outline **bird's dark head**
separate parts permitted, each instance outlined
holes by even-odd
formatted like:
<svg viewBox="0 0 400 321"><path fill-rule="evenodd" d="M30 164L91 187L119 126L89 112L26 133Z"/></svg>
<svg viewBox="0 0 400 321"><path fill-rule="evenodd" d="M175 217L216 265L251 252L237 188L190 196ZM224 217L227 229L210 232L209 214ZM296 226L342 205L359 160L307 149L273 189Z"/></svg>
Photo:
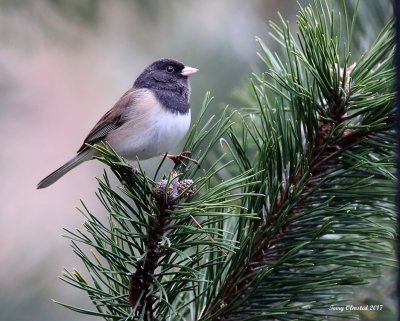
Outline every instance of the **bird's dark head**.
<svg viewBox="0 0 400 321"><path fill-rule="evenodd" d="M189 88L188 77L198 71L198 69L186 66L180 62L172 59L161 59L154 62L144 70L134 83L134 86L138 88L142 88L166 90L173 90L182 91Z"/></svg>

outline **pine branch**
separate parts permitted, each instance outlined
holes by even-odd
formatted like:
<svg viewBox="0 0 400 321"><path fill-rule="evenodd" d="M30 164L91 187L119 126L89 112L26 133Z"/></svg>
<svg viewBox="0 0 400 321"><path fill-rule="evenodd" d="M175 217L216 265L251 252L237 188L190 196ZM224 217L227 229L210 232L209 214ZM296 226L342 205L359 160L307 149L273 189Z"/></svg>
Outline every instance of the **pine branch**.
<svg viewBox="0 0 400 321"><path fill-rule="evenodd" d="M393 219L392 195L393 138L392 134L393 104L394 93L391 89L394 75L392 57L394 44L390 23L386 26L371 51L356 64L348 65L350 54L346 49L340 54L339 35L335 33L336 27L328 8L317 2L313 10L309 7L301 10L298 21L299 41L298 46L289 32L289 25L282 20L283 28L273 25L277 33L276 38L286 50L288 64L284 64L260 42L264 52L263 61L271 68L267 73L271 80L256 76L260 86L253 84L253 100L257 104L250 118L243 117L248 124L243 132L248 131L240 143L237 132L231 131L232 149L240 169L267 169L257 179L262 183L254 189L257 194L266 191L264 202L256 198L245 205L263 219L250 224L243 222L249 232L240 239L242 251L224 267L230 271L208 304L200 320L264 320L265 316L282 320L300 319L300 315L306 315L305 320L318 320L329 312L322 309L339 302L338 294L347 285L354 285L366 282L367 272L361 277L354 267L371 270L389 256L387 248L370 244L371 233L382 239L393 239L393 235L378 226L388 218ZM385 196L390 196L389 209L379 209ZM359 222L364 227L358 228L356 224L358 219L371 220ZM317 252L321 260L310 260ZM310 297L319 299L309 305ZM369 255L377 256L376 261ZM253 240L247 240L250 234Z"/></svg>
<svg viewBox="0 0 400 321"><path fill-rule="evenodd" d="M166 233L166 231L171 222L171 213L177 200L176 195L173 200L166 200L165 189L167 184L158 184L155 189L155 199L157 208L157 212L151 225L147 228L146 233L147 237L144 243L146 246L146 256L143 265L139 266L135 272L131 276L129 292L129 301L133 307L137 308L139 315L145 315L145 320L157 320L154 314L154 306L156 298L151 292L151 290L154 286L154 282L153 278L160 259L165 255L162 244L162 238Z"/></svg>
<svg viewBox="0 0 400 321"><path fill-rule="evenodd" d="M177 307L173 305L186 293L203 283L207 283L201 272L211 264L215 264L235 249L235 244L227 236L223 225L227 218L235 216L234 210L238 208L241 198L246 197L249 193L238 193L243 187L252 185L250 171L245 172L224 182L213 182L213 178L228 165L220 160L198 176L196 174L197 166L182 166L178 171L172 170L166 178L157 181L149 178L141 168L134 169L109 146L105 144L92 146L102 155L99 160L108 165L121 184L119 191L112 186L106 173L100 182L98 196L108 213L108 225L99 221L84 205L85 225L86 231L67 231L67 235L75 252L87 267L88 277L75 270L71 272L66 270L62 280L87 292L98 311L90 311L62 304L72 310L87 314L101 316L107 319L140 320L164 320L168 317L179 315L178 309L184 309L187 303ZM212 147L231 124L230 116L225 113L221 119L212 124L201 117L193 127L187 143L196 158L203 160L202 152L198 147L206 145L206 151ZM204 100L202 116L210 101L209 94ZM86 254L85 246L92 248L91 252L92 258Z"/></svg>

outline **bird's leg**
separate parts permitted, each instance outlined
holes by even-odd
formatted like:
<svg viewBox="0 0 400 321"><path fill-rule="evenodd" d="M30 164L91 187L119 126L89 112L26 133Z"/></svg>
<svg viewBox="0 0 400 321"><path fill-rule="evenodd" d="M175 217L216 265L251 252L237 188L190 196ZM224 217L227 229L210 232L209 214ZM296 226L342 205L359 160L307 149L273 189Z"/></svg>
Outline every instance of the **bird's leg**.
<svg viewBox="0 0 400 321"><path fill-rule="evenodd" d="M200 163L196 160L191 158L190 159L191 153L190 151L185 151L178 155L174 155L168 154L161 156L171 160L177 165L181 164L185 165L184 160L190 161L197 165L199 167L200 167Z"/></svg>

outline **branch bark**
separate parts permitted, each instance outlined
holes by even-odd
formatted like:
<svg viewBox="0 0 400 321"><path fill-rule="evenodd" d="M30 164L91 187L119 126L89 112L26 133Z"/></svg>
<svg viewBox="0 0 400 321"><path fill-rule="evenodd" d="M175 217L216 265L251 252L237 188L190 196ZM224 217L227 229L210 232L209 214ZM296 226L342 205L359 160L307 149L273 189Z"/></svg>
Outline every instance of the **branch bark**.
<svg viewBox="0 0 400 321"><path fill-rule="evenodd" d="M157 190L155 196L158 212L151 226L147 230L147 238L144 242L146 246L146 255L142 265L131 275L129 290L129 302L133 307L137 306L137 311L138 315L143 315L145 321L157 321L154 311L155 296L152 292L154 285L154 274L160 260L165 254L162 247L161 242L162 237L166 232L171 220L171 213L174 205L167 200L164 193L157 193Z"/></svg>
<svg viewBox="0 0 400 321"><path fill-rule="evenodd" d="M347 135L336 130L337 126L345 121L345 116L348 100L344 100L338 93L333 93L325 107L330 119L329 121L324 117L319 117L317 133L316 132L315 143L309 162L309 172L305 173L297 172L291 181L287 181L281 189L274 205L271 207L272 211L268 214L269 219L260 220L259 224L264 231L258 235L258 240L253 242L254 246L250 261L246 258L242 263L237 271L230 276L221 287L224 291L212 301L205 316L211 316L225 306L240 306L242 302L245 302L251 293L240 296L235 295L240 289L247 288L257 274L259 269L274 258L272 251L279 243L280 238L290 233L291 223L284 224L271 238L270 233L274 233L273 230L280 215L288 203L291 189L297 190L301 188L301 193L296 205L289 211L289 217L301 212L303 207L312 202L312 191L320 182L327 172L335 163L335 158L342 147L351 145L365 138L354 135ZM234 309L230 309L222 313L214 320L221 321L229 321L234 313ZM336 142L331 146L329 142Z"/></svg>

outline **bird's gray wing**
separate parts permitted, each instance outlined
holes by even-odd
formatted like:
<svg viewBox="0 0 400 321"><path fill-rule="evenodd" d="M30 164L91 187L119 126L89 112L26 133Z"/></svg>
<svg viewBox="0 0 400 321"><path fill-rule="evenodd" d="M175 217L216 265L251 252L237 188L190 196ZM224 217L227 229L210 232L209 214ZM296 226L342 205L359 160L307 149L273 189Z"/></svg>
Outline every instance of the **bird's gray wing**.
<svg viewBox="0 0 400 321"><path fill-rule="evenodd" d="M88 148L87 143L91 145L97 143L103 139L109 132L119 127L124 124L126 111L128 106L135 100L135 96L141 91L138 89L132 88L125 93L118 101L97 123L89 133L85 139L82 145L78 150L77 153L81 153Z"/></svg>

